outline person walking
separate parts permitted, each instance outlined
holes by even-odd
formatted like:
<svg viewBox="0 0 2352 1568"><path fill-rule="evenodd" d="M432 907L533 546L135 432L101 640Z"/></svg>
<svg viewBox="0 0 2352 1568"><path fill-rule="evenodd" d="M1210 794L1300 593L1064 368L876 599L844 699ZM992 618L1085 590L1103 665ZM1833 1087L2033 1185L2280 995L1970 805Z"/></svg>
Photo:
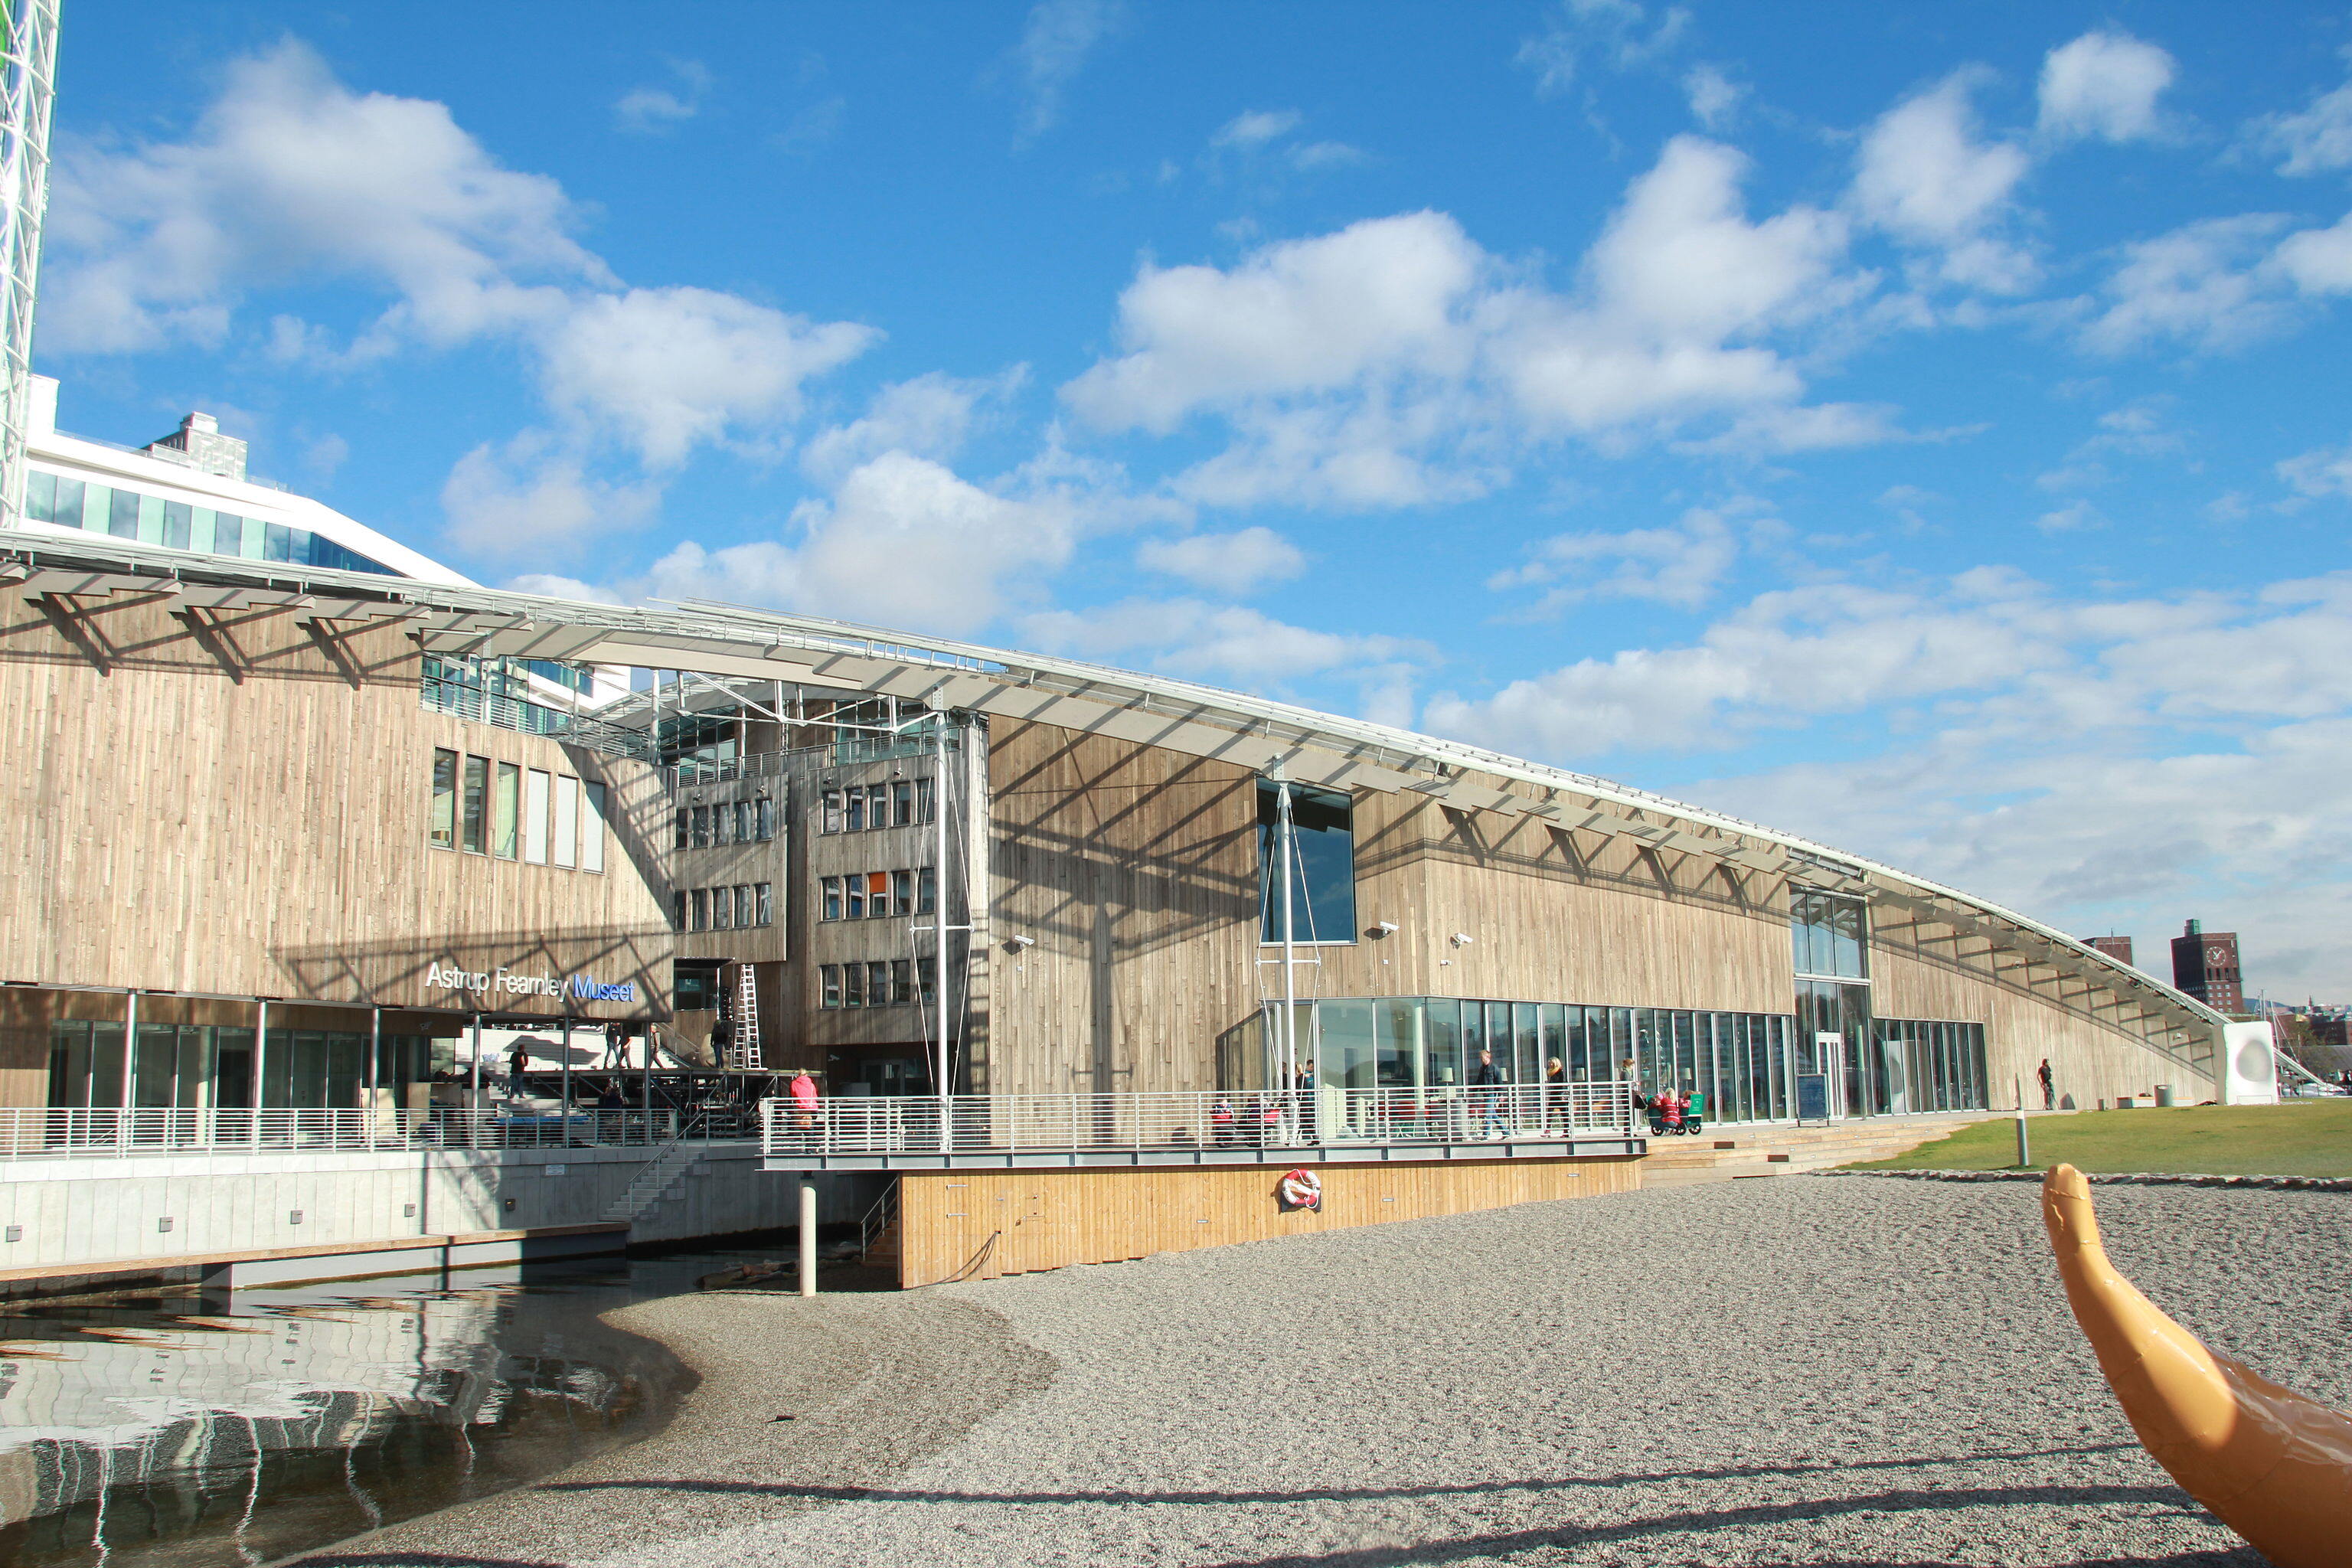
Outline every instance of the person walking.
<svg viewBox="0 0 2352 1568"><path fill-rule="evenodd" d="M1507 1130L1502 1114L1500 1087L1509 1082L1507 1071L1495 1061L1491 1049L1481 1049L1479 1062L1471 1070L1470 1082L1475 1090L1478 1090L1482 1118L1481 1136L1489 1140L1506 1137Z"/></svg>
<svg viewBox="0 0 2352 1568"><path fill-rule="evenodd" d="M2042 1061L2037 1072L2044 1100L2044 1110L2055 1110L2054 1077L2051 1062L2045 1058Z"/></svg>
<svg viewBox="0 0 2352 1568"><path fill-rule="evenodd" d="M788 1093L794 1108L794 1126L801 1134L804 1149L813 1151L819 1102L818 1089L812 1076L803 1068L797 1072L789 1084Z"/></svg>
<svg viewBox="0 0 2352 1568"><path fill-rule="evenodd" d="M509 1056L508 1088L510 1098L520 1098L524 1090L525 1079L530 1058L527 1047L520 1038L511 1045Z"/></svg>
<svg viewBox="0 0 2352 1568"><path fill-rule="evenodd" d="M1297 1101L1297 1115L1303 1142L1312 1143L1316 1140L1318 1110L1315 1098L1316 1079L1312 1058L1301 1065L1296 1079Z"/></svg>
<svg viewBox="0 0 2352 1568"><path fill-rule="evenodd" d="M1556 1119L1560 1131L1570 1131L1568 1078L1561 1058L1555 1056L1548 1059L1543 1084L1545 1109L1544 1124L1547 1131L1552 1129Z"/></svg>

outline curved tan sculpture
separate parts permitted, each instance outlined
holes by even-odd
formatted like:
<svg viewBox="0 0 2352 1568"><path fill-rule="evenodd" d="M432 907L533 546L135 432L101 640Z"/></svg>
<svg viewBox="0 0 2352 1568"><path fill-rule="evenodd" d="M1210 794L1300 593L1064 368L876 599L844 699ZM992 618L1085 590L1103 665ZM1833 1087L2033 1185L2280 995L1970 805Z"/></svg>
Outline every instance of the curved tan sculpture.
<svg viewBox="0 0 2352 1568"><path fill-rule="evenodd" d="M2210 1351L2192 1334L2158 1309L2110 1265L2101 1243L2087 1182L2075 1168L2062 1164L2049 1171L2043 1184L2044 1217L2072 1310L2142 1446L2193 1498L2281 1568L2340 1568L2352 1559L2352 1415L2310 1400Z"/></svg>

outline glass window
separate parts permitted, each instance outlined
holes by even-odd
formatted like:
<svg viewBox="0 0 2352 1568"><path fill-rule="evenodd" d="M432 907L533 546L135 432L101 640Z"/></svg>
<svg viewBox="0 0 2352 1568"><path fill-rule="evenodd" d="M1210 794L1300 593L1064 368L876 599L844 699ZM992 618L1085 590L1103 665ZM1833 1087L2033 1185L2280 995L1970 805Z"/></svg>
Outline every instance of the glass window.
<svg viewBox="0 0 2352 1568"><path fill-rule="evenodd" d="M843 878L845 895L844 918L854 921L866 918L866 874L858 873Z"/></svg>
<svg viewBox="0 0 2352 1568"><path fill-rule="evenodd" d="M1356 940L1351 799L1343 794L1293 784L1287 786L1292 845L1288 914L1295 941L1305 942L1351 942ZM1263 778L1258 784L1258 837L1262 942L1283 941L1286 901L1282 885L1281 802L1285 785Z"/></svg>
<svg viewBox="0 0 2352 1568"><path fill-rule="evenodd" d="M866 965L868 1005L874 1006L892 1005L895 1000L890 989L891 975L889 963L886 961L872 961Z"/></svg>
<svg viewBox="0 0 2352 1568"><path fill-rule="evenodd" d="M938 900L936 868L926 867L917 869L916 913L932 913L936 911Z"/></svg>
<svg viewBox="0 0 2352 1568"><path fill-rule="evenodd" d="M690 847L690 813L687 808L681 807L675 812L674 834L674 847L679 851Z"/></svg>
<svg viewBox="0 0 2352 1568"><path fill-rule="evenodd" d="M725 847L732 842L733 814L730 803L720 803L709 808L710 819L710 837L713 847Z"/></svg>
<svg viewBox="0 0 2352 1568"><path fill-rule="evenodd" d="M842 916L842 900L841 879L835 877L821 878L821 920L829 921L841 920Z"/></svg>
<svg viewBox="0 0 2352 1568"><path fill-rule="evenodd" d="M891 994L899 1005L909 1005L915 1000L913 989L912 972L913 965L909 960L891 961Z"/></svg>
<svg viewBox="0 0 2352 1568"><path fill-rule="evenodd" d="M913 911L913 875L910 870L901 869L890 873L891 884L891 908L894 914L900 916L910 915Z"/></svg>
<svg viewBox="0 0 2352 1568"><path fill-rule="evenodd" d="M1461 1005L1450 999L1433 998L1425 1005L1424 1038L1426 1083L1436 1088L1465 1083L1465 1060L1460 1033Z"/></svg>
<svg viewBox="0 0 2352 1568"><path fill-rule="evenodd" d="M756 803L756 829L758 841L770 842L775 837L776 826L776 815L775 803L770 796L761 796Z"/></svg>
<svg viewBox="0 0 2352 1568"><path fill-rule="evenodd" d="M1544 1063L1539 1051L1537 1006L1531 1004L1515 1004L1513 1007L1514 1082L1533 1083L1540 1081Z"/></svg>
<svg viewBox="0 0 2352 1568"><path fill-rule="evenodd" d="M162 544L164 538L163 513L164 503L161 497L142 495L138 499L137 537L143 542Z"/></svg>
<svg viewBox="0 0 2352 1568"><path fill-rule="evenodd" d="M890 874L886 872L866 873L866 886L869 918L887 918L892 910Z"/></svg>
<svg viewBox="0 0 2352 1568"><path fill-rule="evenodd" d="M551 860L555 867L568 868L574 865L578 840L578 781L570 775L557 775L554 780L553 818Z"/></svg>
<svg viewBox="0 0 2352 1568"><path fill-rule="evenodd" d="M707 889L694 889L690 896L688 930L693 931L702 931L709 928L709 897Z"/></svg>
<svg viewBox="0 0 2352 1568"><path fill-rule="evenodd" d="M674 893L673 926L675 930L683 931L687 928L688 908L688 894L681 890Z"/></svg>
<svg viewBox="0 0 2352 1568"><path fill-rule="evenodd" d="M861 788L851 788L845 793L845 805L844 826L845 831L856 832L865 830L866 792Z"/></svg>
<svg viewBox="0 0 2352 1568"><path fill-rule="evenodd" d="M456 844L457 753L451 750L436 748L434 754L431 784L430 843L438 847L454 848Z"/></svg>
<svg viewBox="0 0 2352 1568"><path fill-rule="evenodd" d="M763 882L756 885L756 923L762 928L772 924L772 883Z"/></svg>
<svg viewBox="0 0 2352 1568"><path fill-rule="evenodd" d="M887 784L877 784L868 786L868 826L873 828L885 828L891 825L890 786Z"/></svg>
<svg viewBox="0 0 2352 1568"><path fill-rule="evenodd" d="M581 844L581 869L592 873L602 873L604 868L604 856L607 786L598 782L583 782L583 808Z"/></svg>
<svg viewBox="0 0 2352 1568"><path fill-rule="evenodd" d="M842 1004L841 973L839 965L827 964L819 966L820 988L820 1006L824 1008L838 1008Z"/></svg>
<svg viewBox="0 0 2352 1568"><path fill-rule="evenodd" d="M755 913L753 889L748 883L735 887L736 923L739 928L751 928L754 923Z"/></svg>
<svg viewBox="0 0 2352 1568"><path fill-rule="evenodd" d="M865 980L866 965L860 963L851 963L843 965L844 991L843 1005L847 1007L861 1007L866 1005Z"/></svg>
<svg viewBox="0 0 2352 1568"><path fill-rule="evenodd" d="M217 511L215 516L215 532L214 553L235 556L243 554L243 539L244 521L237 515Z"/></svg>
<svg viewBox="0 0 2352 1568"><path fill-rule="evenodd" d="M489 780L489 763L487 758L468 755L464 758L461 802L461 847L468 853L484 853L487 848L487 812Z"/></svg>
<svg viewBox="0 0 2352 1568"><path fill-rule="evenodd" d="M138 536L139 525L140 497L134 492L115 489L111 492L106 532L115 537L135 540Z"/></svg>
<svg viewBox="0 0 2352 1568"><path fill-rule="evenodd" d="M920 821L927 824L934 821L935 810L935 792L933 780L928 776L915 781L916 788L916 811Z"/></svg>
<svg viewBox="0 0 2352 1568"><path fill-rule="evenodd" d="M835 834L844 831L842 799L840 791L827 790L822 793L821 832L826 834Z"/></svg>
<svg viewBox="0 0 2352 1568"><path fill-rule="evenodd" d="M512 860L518 858L518 835L520 787L519 765L501 762L497 764L493 802L491 852L497 858Z"/></svg>
<svg viewBox="0 0 2352 1568"><path fill-rule="evenodd" d="M170 548L187 550L192 546L192 506L185 502L166 500L162 503L162 543Z"/></svg>
<svg viewBox="0 0 2352 1568"><path fill-rule="evenodd" d="M1571 1079L1578 1077L1569 1046L1564 1015L1567 1010L1559 1005L1547 1004L1540 1006L1538 1026L1539 1032L1538 1066L1542 1075L1549 1079L1551 1062L1558 1060L1563 1076Z"/></svg>
<svg viewBox="0 0 2352 1568"><path fill-rule="evenodd" d="M735 802L736 831L736 842L740 843L750 843L755 841L756 823L756 811L753 802L747 800Z"/></svg>
<svg viewBox="0 0 2352 1568"><path fill-rule="evenodd" d="M197 506L191 509L191 533L190 549L199 552L214 552L215 548L216 526L216 514L212 509Z"/></svg>
<svg viewBox="0 0 2352 1568"><path fill-rule="evenodd" d="M1866 913L1860 899L1806 889L1790 889L1791 929L1796 973L1856 979L1866 978Z"/></svg>
<svg viewBox="0 0 2352 1568"><path fill-rule="evenodd" d="M696 805L692 809L690 816L690 847L698 848L709 847L709 807Z"/></svg>
<svg viewBox="0 0 2352 1568"><path fill-rule="evenodd" d="M892 784L892 820L896 826L910 826L915 820L914 789L911 781L901 780Z"/></svg>
<svg viewBox="0 0 2352 1568"><path fill-rule="evenodd" d="M936 963L919 963L916 965L920 1002L926 1005L935 1005L937 1002L939 975Z"/></svg>
<svg viewBox="0 0 2352 1568"><path fill-rule="evenodd" d="M263 558L270 562L290 563L293 555L293 531L286 525L276 523L263 523Z"/></svg>
<svg viewBox="0 0 2352 1568"><path fill-rule="evenodd" d="M29 521L51 522L55 521L58 476L31 469L26 476L26 516Z"/></svg>
<svg viewBox="0 0 2352 1568"><path fill-rule="evenodd" d="M723 887L712 890L711 903L713 929L732 929L734 922L733 918L734 901L730 889Z"/></svg>
<svg viewBox="0 0 2352 1568"><path fill-rule="evenodd" d="M542 865L547 863L549 852L549 815L551 807L551 775L542 770L526 770L523 810L522 858L526 863Z"/></svg>

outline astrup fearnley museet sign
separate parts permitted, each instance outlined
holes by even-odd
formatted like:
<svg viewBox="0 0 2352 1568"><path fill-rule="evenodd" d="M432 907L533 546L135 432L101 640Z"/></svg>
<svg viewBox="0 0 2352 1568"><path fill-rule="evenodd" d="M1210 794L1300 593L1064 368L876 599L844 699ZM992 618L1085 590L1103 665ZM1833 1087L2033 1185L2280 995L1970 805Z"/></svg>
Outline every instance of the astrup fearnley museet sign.
<svg viewBox="0 0 2352 1568"><path fill-rule="evenodd" d="M427 988L520 996L571 997L575 1000L635 1003L639 997L634 981L608 984L585 974L574 974L567 984L560 975L527 973L500 967L488 971L473 971L435 963L429 967L425 981Z"/></svg>

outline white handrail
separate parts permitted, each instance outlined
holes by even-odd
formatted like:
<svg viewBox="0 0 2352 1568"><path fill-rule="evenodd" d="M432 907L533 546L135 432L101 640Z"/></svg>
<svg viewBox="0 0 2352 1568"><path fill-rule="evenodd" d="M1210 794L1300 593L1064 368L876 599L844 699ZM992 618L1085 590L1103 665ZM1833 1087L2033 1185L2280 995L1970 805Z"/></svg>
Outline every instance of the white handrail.
<svg viewBox="0 0 2352 1568"><path fill-rule="evenodd" d="M188 1153L300 1153L433 1148L483 1149L636 1146L676 1142L681 1135L677 1111L667 1109L579 1109L539 1114L488 1110L369 1110L352 1108L237 1109L210 1108L0 1108L0 1160L108 1157Z"/></svg>

